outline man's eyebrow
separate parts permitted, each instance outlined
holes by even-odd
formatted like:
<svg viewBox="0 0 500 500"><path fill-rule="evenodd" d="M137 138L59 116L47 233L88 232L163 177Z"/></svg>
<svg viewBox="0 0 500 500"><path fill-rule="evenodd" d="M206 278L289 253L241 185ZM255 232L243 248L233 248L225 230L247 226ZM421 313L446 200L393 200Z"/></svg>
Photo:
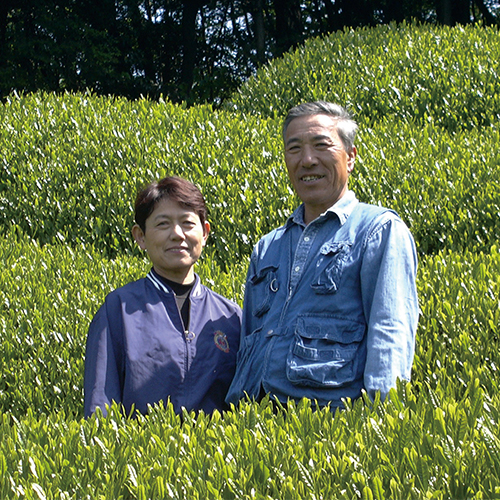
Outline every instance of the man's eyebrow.
<svg viewBox="0 0 500 500"><path fill-rule="evenodd" d="M325 135L319 134L319 135L314 136L310 139L313 141L326 140L331 140L331 138L329 135ZM299 143L304 141L298 137L292 137L286 142L286 146L296 142Z"/></svg>
<svg viewBox="0 0 500 500"><path fill-rule="evenodd" d="M293 137L291 138L287 141L285 145L287 146L292 143L296 142L300 142L300 139L296 137Z"/></svg>

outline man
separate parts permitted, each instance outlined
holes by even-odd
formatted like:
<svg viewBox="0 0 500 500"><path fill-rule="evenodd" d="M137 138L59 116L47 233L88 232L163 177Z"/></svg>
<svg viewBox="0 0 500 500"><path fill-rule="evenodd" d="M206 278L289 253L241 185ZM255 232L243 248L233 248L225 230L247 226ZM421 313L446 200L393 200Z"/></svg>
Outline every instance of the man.
<svg viewBox="0 0 500 500"><path fill-rule="evenodd" d="M283 127L285 161L291 182L302 202L283 226L266 235L256 246L252 255L247 277L241 338L236 371L226 401L234 403L246 395L259 400L265 393L285 404L289 398L296 400L306 397L333 408L342 406L342 398L358 398L364 388L372 399L379 390L383 399L399 378L410 380L419 310L416 287L417 256L413 239L408 229L395 212L381 207L360 203L348 188L348 179L353 170L357 151L354 142L357 125L343 107L320 101L299 105L290 110Z"/></svg>

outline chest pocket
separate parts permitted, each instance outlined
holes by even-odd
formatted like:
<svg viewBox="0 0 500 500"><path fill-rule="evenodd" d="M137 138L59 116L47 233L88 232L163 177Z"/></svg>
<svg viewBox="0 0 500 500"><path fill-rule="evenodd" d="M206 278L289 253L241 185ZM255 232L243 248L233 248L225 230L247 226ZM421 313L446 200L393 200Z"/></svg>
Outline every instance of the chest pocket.
<svg viewBox="0 0 500 500"><path fill-rule="evenodd" d="M314 277L311 286L317 294L333 294L338 290L342 275L343 270L351 249L352 243L348 242L326 242L320 249L320 255L317 261Z"/></svg>
<svg viewBox="0 0 500 500"><path fill-rule="evenodd" d="M254 302L252 309L253 316L259 317L263 316L270 308L276 294L279 289L279 284L277 280L277 275L278 265L270 265L261 269L250 278L249 282L252 288L252 295Z"/></svg>

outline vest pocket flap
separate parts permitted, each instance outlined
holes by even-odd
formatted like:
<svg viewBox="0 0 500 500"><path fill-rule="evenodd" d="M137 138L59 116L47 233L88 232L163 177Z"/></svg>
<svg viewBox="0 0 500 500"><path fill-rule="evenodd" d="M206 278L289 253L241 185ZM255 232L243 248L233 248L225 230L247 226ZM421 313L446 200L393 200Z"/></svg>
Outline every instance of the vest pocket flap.
<svg viewBox="0 0 500 500"><path fill-rule="evenodd" d="M257 317L262 317L270 308L276 294L279 289L279 283L277 279L277 275L278 265L268 265L249 278L249 284L254 288L251 295L255 298L252 308L252 314Z"/></svg>
<svg viewBox="0 0 500 500"><path fill-rule="evenodd" d="M336 293L339 288L344 267L349 255L350 249L352 245L348 242L336 242L328 241L320 249L319 256L316 263L316 267L311 286L316 294L331 294Z"/></svg>
<svg viewBox="0 0 500 500"><path fill-rule="evenodd" d="M353 347L348 347L336 348L332 347L328 348L308 347L303 343L303 339L297 339L296 343L293 349L293 353L297 356L305 360L324 362L330 361L334 362L337 361L340 368L345 362L353 359L357 351L357 346Z"/></svg>
<svg viewBox="0 0 500 500"><path fill-rule="evenodd" d="M290 346L287 361L287 378L293 384L314 387L327 387L334 388L349 384L361 377L360 367L364 365L363 343L364 325L351 321L330 316L315 316L313 317L299 317L296 325L294 338Z"/></svg>
<svg viewBox="0 0 500 500"><path fill-rule="evenodd" d="M307 343L308 340L324 340L328 342L345 344L356 343L360 342L363 338L365 330L365 325L354 321L332 316L316 316L312 317L299 317L296 324L295 333Z"/></svg>
<svg viewBox="0 0 500 500"><path fill-rule="evenodd" d="M279 265L269 265L260 269L254 274L250 277L249 281L254 285L257 284L265 279L270 273L275 274L275 273L279 267Z"/></svg>

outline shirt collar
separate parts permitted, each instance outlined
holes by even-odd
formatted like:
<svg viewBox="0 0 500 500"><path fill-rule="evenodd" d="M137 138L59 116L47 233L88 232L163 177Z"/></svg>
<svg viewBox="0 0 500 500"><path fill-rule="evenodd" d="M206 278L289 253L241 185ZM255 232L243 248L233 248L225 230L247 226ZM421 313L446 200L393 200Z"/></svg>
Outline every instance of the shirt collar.
<svg viewBox="0 0 500 500"><path fill-rule="evenodd" d="M354 192L348 189L343 196L337 202L317 218L319 219L336 215L342 225L344 224L355 207L359 202L356 197ZM304 221L304 206L302 203L292 214L288 219L286 223L286 227L292 224L297 224L305 227L306 225Z"/></svg>

